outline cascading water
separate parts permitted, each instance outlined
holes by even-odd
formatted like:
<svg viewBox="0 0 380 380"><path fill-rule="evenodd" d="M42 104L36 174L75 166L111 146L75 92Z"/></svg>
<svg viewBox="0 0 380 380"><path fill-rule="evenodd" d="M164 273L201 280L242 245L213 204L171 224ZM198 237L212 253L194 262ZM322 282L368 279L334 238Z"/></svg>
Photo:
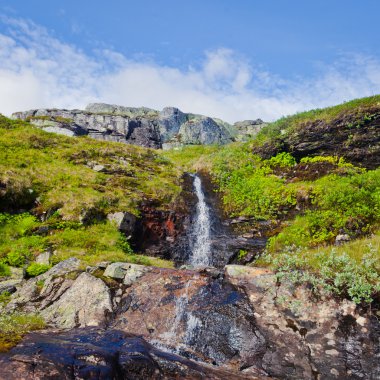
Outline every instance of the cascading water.
<svg viewBox="0 0 380 380"><path fill-rule="evenodd" d="M197 330L202 327L202 321L194 315L188 309L189 299L187 294L193 280L189 280L186 284L182 293L177 299L175 305L175 317L169 331L161 335L159 340L152 340L151 343L163 350L169 351L173 353L179 353L194 344ZM195 267L202 267L212 265L211 248L211 220L209 207L206 203L205 196L202 189L202 183L200 177L195 174L193 183L196 195L198 200L196 210L195 221L192 230L189 235L190 242L189 243L190 249L189 264ZM180 342L178 342L178 336L182 331L184 332Z"/></svg>
<svg viewBox="0 0 380 380"><path fill-rule="evenodd" d="M210 212L205 200L205 196L203 192L201 180L199 176L195 175L194 178L194 186L196 195L198 199L195 223L191 236L191 240L190 245L191 251L189 259L189 263L195 267L207 266L213 263L211 263L210 220Z"/></svg>

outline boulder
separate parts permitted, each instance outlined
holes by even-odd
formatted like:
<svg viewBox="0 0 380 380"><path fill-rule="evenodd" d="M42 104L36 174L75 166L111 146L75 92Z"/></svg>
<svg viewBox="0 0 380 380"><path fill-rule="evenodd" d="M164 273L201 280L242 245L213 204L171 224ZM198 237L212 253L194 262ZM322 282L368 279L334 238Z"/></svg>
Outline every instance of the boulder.
<svg viewBox="0 0 380 380"><path fill-rule="evenodd" d="M141 265L128 263L116 262L108 265L104 273L104 276L112 278L118 280L123 280L124 285L130 285L147 272L149 271L149 267Z"/></svg>
<svg viewBox="0 0 380 380"><path fill-rule="evenodd" d="M37 263L46 265L50 265L51 253L49 250L38 255L35 260Z"/></svg>
<svg viewBox="0 0 380 380"><path fill-rule="evenodd" d="M107 215L107 219L111 222L116 224L116 225L119 230L127 235L131 235L134 233L136 221L136 217L132 214L127 212L116 212Z"/></svg>
<svg viewBox="0 0 380 380"><path fill-rule="evenodd" d="M338 234L335 239L335 245L341 245L351 240L351 237L347 234Z"/></svg>
<svg viewBox="0 0 380 380"><path fill-rule="evenodd" d="M38 276L23 283L23 284L12 297L11 301L7 304L7 310L12 311L22 308L26 311L35 312L41 309L41 303L44 299L49 300L45 302L53 301L70 286L70 281L66 281L65 276L78 270L80 266L80 261L75 258L71 258L59 263L46 272ZM40 284L43 284L42 290Z"/></svg>
<svg viewBox="0 0 380 380"><path fill-rule="evenodd" d="M67 328L91 326L101 326L105 325L109 314L112 313L112 303L110 291L102 280L93 276L85 272L80 274L68 289L61 295L59 299L41 311L41 314L47 322L52 324L60 328Z"/></svg>

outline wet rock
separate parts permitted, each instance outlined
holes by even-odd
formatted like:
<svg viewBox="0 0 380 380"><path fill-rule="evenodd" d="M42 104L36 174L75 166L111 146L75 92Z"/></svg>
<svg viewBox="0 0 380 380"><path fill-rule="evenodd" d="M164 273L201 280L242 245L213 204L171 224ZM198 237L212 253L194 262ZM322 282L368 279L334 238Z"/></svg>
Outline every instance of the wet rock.
<svg viewBox="0 0 380 380"><path fill-rule="evenodd" d="M136 217L134 215L127 212L115 212L117 213L112 213L107 215L107 219L113 223L115 223L118 229L122 232L128 235L132 235L134 233L136 221Z"/></svg>
<svg viewBox="0 0 380 380"><path fill-rule="evenodd" d="M153 268L150 272L146 273L142 280L136 281L123 295L112 327L141 335L150 341L154 341L176 351L198 359L222 365L254 367L258 364L265 351L265 340L256 326L252 307L245 295L230 285L218 279L192 271L163 269Z"/></svg>
<svg viewBox="0 0 380 380"><path fill-rule="evenodd" d="M8 354L0 354L1 377L9 380L32 379L65 379L69 380L80 379L131 379L135 380L204 379L214 380L247 379L259 379L256 377L240 374L194 362L176 355L163 352L147 343L140 337L114 330L106 330L88 329L77 329L66 332L53 331L48 332L32 333L25 338L22 344L15 348Z"/></svg>

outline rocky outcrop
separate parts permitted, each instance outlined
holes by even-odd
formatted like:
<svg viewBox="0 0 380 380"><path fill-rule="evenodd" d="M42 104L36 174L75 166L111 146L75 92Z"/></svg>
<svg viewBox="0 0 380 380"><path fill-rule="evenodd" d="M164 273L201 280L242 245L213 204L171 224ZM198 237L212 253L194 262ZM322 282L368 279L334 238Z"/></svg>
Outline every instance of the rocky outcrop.
<svg viewBox="0 0 380 380"><path fill-rule="evenodd" d="M247 120L236 122L233 126L236 131L236 140L239 141L246 141L251 138L255 137L267 123L263 122L260 118L255 120Z"/></svg>
<svg viewBox="0 0 380 380"><path fill-rule="evenodd" d="M170 107L165 108L160 112L147 108L136 108L119 106L100 103L88 104L85 110L36 109L24 112L17 112L12 115L13 118L29 121L33 124L47 131L72 136L87 135L97 139L121 142L153 148L169 148L174 146L192 144L223 144L233 141L231 126L219 120L199 115L182 113L178 108Z"/></svg>
<svg viewBox="0 0 380 380"><path fill-rule="evenodd" d="M17 291L12 298L11 302L6 307L6 311L14 311L20 309L29 312L39 312L49 324L63 328L68 328L90 326L101 326L106 324L108 315L112 312L112 307L111 294L109 289L102 280L93 276L88 273L79 273L79 260L75 259L69 259L60 263L45 273L24 283Z"/></svg>
<svg viewBox="0 0 380 380"><path fill-rule="evenodd" d="M325 156L333 156L344 157L350 162L358 166L362 166L369 169L375 169L380 166L380 111L379 107L374 107L363 110L354 108L353 110L342 115L336 116L333 120L327 121L323 120L307 121L296 128L281 131L283 134L276 139L271 140L260 147L254 148L254 153L258 153L264 158L268 158L282 151L289 152L299 160L304 157L320 155Z"/></svg>

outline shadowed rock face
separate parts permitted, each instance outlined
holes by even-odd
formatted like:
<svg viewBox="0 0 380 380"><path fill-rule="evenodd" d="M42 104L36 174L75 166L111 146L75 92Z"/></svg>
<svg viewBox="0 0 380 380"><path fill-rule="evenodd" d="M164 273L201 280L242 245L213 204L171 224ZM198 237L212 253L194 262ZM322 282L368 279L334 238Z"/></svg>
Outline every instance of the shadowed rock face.
<svg viewBox="0 0 380 380"><path fill-rule="evenodd" d="M260 147L254 149L254 153L258 153L264 158L269 158L282 151L289 152L298 159L308 156L314 156L318 155L343 157L353 164L370 169L375 169L380 166L380 109L377 107L365 111L373 116L367 120L358 120L357 110L353 110L353 113L338 117L328 122L320 120L307 122L295 130L290 131L283 136Z"/></svg>
<svg viewBox="0 0 380 380"><path fill-rule="evenodd" d="M121 379L141 380L186 379L232 379L254 379L255 377L233 374L227 370L218 369L196 363L173 354L163 352L152 346L139 337L114 330L105 331L93 329L77 329L66 332L59 332L31 333L24 341L22 345L12 350L10 354L0 356L1 378L10 380L31 379L63 379L67 380L82 379Z"/></svg>

